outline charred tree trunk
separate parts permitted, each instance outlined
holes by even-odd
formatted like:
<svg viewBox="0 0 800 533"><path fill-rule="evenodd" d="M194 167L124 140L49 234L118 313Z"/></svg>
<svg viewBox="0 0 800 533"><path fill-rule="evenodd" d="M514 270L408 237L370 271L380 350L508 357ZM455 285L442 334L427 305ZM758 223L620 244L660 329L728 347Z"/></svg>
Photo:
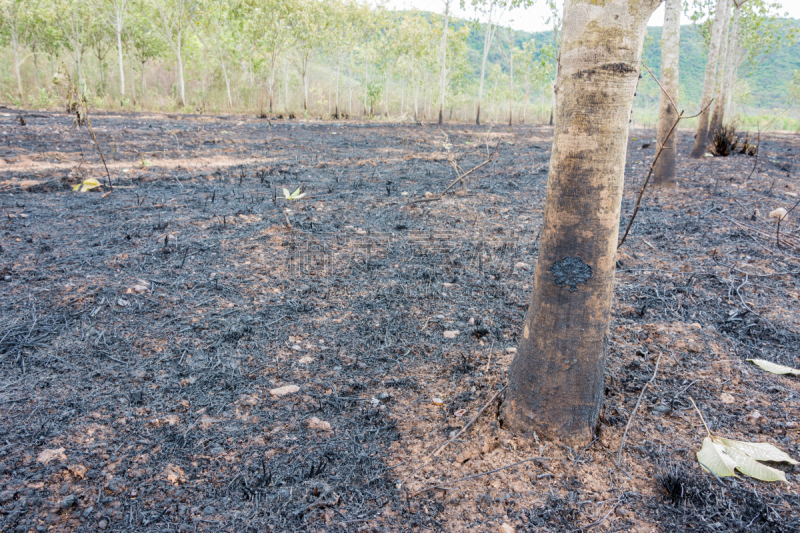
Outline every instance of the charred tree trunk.
<svg viewBox="0 0 800 533"><path fill-rule="evenodd" d="M533 296L523 326L523 338L510 370L508 389L502 412L504 425L516 432L555 438L568 445L587 445L591 440L603 400L605 356L613 291L615 261L630 112L639 76L639 67L647 21L661 0L607 0L601 4L591 0L565 0L560 69L556 86L556 116L541 245L534 280Z"/></svg>
<svg viewBox="0 0 800 533"><path fill-rule="evenodd" d="M722 37L722 30L725 22L728 0L718 0L709 48L702 95L701 100L701 113L698 118L694 144L690 157L697 158L702 158L706 150L709 127L709 118L711 113L708 107L713 97L720 44Z"/></svg>
<svg viewBox="0 0 800 533"><path fill-rule="evenodd" d="M740 5L744 3L743 0L731 0L729 9L733 9L733 17L731 23L730 34L727 43L726 52L722 54L725 59L724 75L718 85L717 99L714 103L710 129L711 132L721 129L724 124L724 119L726 108L728 104L728 92L732 90L734 79L735 66L738 49L738 38L740 11Z"/></svg>
<svg viewBox="0 0 800 533"><path fill-rule="evenodd" d="M662 37L661 82L663 89L660 94L659 103L659 115L657 129L657 141L659 145L665 145L654 170L654 185L664 187L674 187L677 183L676 170L677 136L673 134L665 143L665 139L678 117L678 113L669 97L677 103L679 87L679 61L681 0L667 0Z"/></svg>

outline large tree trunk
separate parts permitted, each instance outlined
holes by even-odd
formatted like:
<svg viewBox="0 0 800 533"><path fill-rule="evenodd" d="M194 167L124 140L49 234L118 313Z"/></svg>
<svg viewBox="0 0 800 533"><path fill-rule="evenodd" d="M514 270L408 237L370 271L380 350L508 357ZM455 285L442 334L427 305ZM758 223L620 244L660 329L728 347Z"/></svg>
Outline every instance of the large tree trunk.
<svg viewBox="0 0 800 533"><path fill-rule="evenodd" d="M673 103L677 103L679 88L679 60L681 0L667 0L662 37L661 84L663 89L660 94L659 103L659 115L657 129L657 143L665 146L654 168L654 185L664 187L674 187L677 183L676 171L677 135L673 134L665 143L665 139L678 117L678 112Z"/></svg>
<svg viewBox="0 0 800 533"><path fill-rule="evenodd" d="M713 139L714 134L722 128L722 121L724 113L724 94L728 72L727 68L730 68L730 52L732 51L729 45L730 41L729 36L729 28L732 10L734 4L733 0L728 0L728 4L726 8L726 14L721 37L718 67L716 78L715 96L709 126L708 136L709 140Z"/></svg>
<svg viewBox="0 0 800 533"><path fill-rule="evenodd" d="M690 157L697 158L703 157L706 150L709 127L709 118L711 113L708 107L713 97L720 44L722 37L722 32L726 17L728 0L718 0L714 21L712 27L711 41L709 47L703 90L701 100L701 113L698 118L694 144Z"/></svg>
<svg viewBox="0 0 800 533"><path fill-rule="evenodd" d="M661 0L605 0L565 0L561 64L556 86L557 105L546 204L532 299L524 322L523 338L510 370L508 389L502 412L504 426L518 433L555 438L570 446L584 446L591 441L603 400L605 355L611 306L629 119L639 75L640 62L647 21Z"/></svg>
<svg viewBox="0 0 800 533"><path fill-rule="evenodd" d="M441 61L440 88L440 100L438 125L443 125L443 107L445 94L446 76L446 56L447 36L449 17L449 10L450 0L446 0L445 5L445 11L444 28L442 40Z"/></svg>

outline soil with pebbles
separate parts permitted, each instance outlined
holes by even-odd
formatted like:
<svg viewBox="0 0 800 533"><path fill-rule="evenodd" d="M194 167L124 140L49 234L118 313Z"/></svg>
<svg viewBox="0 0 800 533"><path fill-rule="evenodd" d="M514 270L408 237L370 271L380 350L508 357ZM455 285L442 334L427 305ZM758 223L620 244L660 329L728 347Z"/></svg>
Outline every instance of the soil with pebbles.
<svg viewBox="0 0 800 533"><path fill-rule="evenodd" d="M552 128L533 126L424 125L99 113L92 120L112 179L113 191L87 130L71 128L71 117L56 113L21 113L0 109L0 501L0 529L7 531L795 531L800 527L799 468L783 464L789 483L764 484L744 477L720 480L703 472L694 456L706 432L689 398L694 398L712 432L735 439L773 443L800 459L798 378L767 374L745 360L756 357L800 368L800 235L797 209L777 228L770 211L795 206L800 192L793 161L800 145L797 135L768 134L758 159L744 155L680 161L680 189L647 191L630 236L618 253L616 298L609 342L605 403L595 441L582 450L519 437L503 429L493 397L504 384L530 294L546 187ZM633 130L629 144L622 224L624 229L655 152L652 131ZM494 158L438 200L436 196L457 178L451 161L464 172L482 163L498 146ZM431 454L472 420L489 401L476 423L433 458ZM82 194L70 189L86 178L97 178L104 186ZM284 201L281 188L306 190L306 198ZM679 132L680 153L691 149L691 132ZM620 463L617 454L630 419Z"/></svg>

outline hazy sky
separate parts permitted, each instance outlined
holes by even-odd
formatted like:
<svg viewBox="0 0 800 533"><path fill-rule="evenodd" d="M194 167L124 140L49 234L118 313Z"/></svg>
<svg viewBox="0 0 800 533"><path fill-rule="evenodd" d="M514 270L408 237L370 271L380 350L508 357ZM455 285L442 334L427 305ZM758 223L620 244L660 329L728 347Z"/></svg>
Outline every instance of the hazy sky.
<svg viewBox="0 0 800 533"><path fill-rule="evenodd" d="M543 0L538 0L533 7L525 10L521 9L514 10L504 15L502 21L506 25L510 21L513 28L530 32L542 31L549 29L546 23L549 13ZM430 11L438 13L444 13L444 0L387 0L387 8L392 9L401 9L416 8L422 11ZM788 12L790 17L800 19L800 0L782 0L783 8L781 12ZM654 26L663 26L664 10L663 4L652 16L649 25ZM475 13L472 9L461 10L456 7L452 13L460 18L473 18ZM563 5L563 0L557 0L559 5ZM689 24L689 20L684 18L684 23ZM454 0L453 4L458 5L458 0Z"/></svg>

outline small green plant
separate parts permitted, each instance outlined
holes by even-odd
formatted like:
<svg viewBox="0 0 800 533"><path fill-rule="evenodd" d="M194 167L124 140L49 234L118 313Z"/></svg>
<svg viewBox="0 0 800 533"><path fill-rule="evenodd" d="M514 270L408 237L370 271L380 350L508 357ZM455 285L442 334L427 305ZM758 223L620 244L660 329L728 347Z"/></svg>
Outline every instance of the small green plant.
<svg viewBox="0 0 800 533"><path fill-rule="evenodd" d="M293 192L291 194L287 188L282 188L283 194L285 199L289 200L293 200L300 199L306 196L307 193L302 192L302 184Z"/></svg>

